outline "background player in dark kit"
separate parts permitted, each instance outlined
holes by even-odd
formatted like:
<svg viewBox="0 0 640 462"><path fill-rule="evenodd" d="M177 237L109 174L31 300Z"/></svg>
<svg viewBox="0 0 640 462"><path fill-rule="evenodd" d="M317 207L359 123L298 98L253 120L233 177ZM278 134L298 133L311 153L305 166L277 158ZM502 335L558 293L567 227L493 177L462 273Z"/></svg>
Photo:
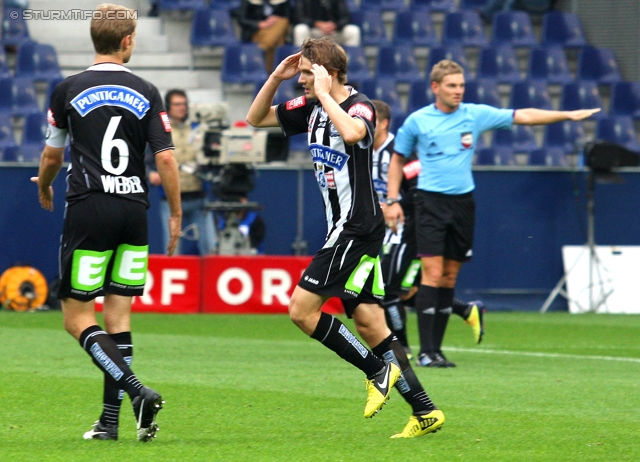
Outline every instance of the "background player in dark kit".
<svg viewBox="0 0 640 462"><path fill-rule="evenodd" d="M344 50L331 39L325 38L305 40L300 52L286 58L280 63L259 92L249 110L246 120L255 127L280 126L286 136L307 132L317 181L325 204L328 229L326 244L315 256L296 287L289 305L290 318L299 328L365 373L368 397L364 415L370 418L382 407L395 383L403 396L413 406L413 413L405 429L394 437L405 438L423 435L438 430L444 422L444 416L430 400L412 371L404 350L384 321L384 312L376 303L385 294L379 268L379 254L384 234L384 223L371 178L371 153L375 123L375 111L368 98L346 84L347 59ZM369 351L338 319L321 311L322 306L331 295L341 298L348 316L353 318L358 332L373 349ZM298 82L305 88L305 96L272 107L273 98L281 81L295 77L300 72Z"/></svg>
<svg viewBox="0 0 640 462"><path fill-rule="evenodd" d="M104 374L103 413L92 429L84 434L85 439L114 440L118 438L119 412L124 390L131 398L137 425L137 439L150 442L157 432L156 416L164 402L157 392L141 384L130 368L133 349L131 338L130 319L132 296L142 295L146 276L148 253L147 221L148 189L145 179L144 150L147 142L153 151L171 209L170 223L171 237L167 251L170 256L175 250L181 227L181 209L177 165L174 159L170 125L157 90L152 84L132 74L123 64L129 61L135 45L135 12L119 5L101 4L94 13L91 23L91 34L96 54L94 64L82 73L69 77L55 87L49 107L47 141L42 154L38 177L32 178L38 185L40 202L43 208L53 211L53 190L51 185L62 165L64 148L68 137L71 147L71 164L67 172L66 208L60 255L61 284L59 293L62 303L65 329L77 340ZM95 297L105 295L103 312L105 330L98 326L95 314Z"/></svg>

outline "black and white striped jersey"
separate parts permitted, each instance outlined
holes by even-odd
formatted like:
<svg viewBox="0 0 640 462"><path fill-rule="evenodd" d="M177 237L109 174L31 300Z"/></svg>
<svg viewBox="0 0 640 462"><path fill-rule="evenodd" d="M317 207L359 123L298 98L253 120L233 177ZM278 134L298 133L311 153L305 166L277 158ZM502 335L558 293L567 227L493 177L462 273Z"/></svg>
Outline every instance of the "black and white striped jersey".
<svg viewBox="0 0 640 462"><path fill-rule="evenodd" d="M380 202L384 202L387 197L388 185L388 172L389 166L394 150L394 142L395 136L390 132L385 141L378 148L373 150L373 166L372 173L374 186ZM420 164L415 152L408 157L403 169L403 175L398 198L403 209L406 214L412 210L412 196L411 191L417 187L417 178L420 171Z"/></svg>
<svg viewBox="0 0 640 462"><path fill-rule="evenodd" d="M144 151L147 142L154 153L173 148L170 124L159 93L155 86L130 72L126 67L112 63L100 63L92 66L85 71L67 78L56 86L52 94L48 113L49 133L65 131L70 140L71 162L67 175L67 190L66 199L68 203L80 200L95 192L99 192L141 202L148 206L147 192L148 188L145 179Z"/></svg>
<svg viewBox="0 0 640 462"><path fill-rule="evenodd" d="M351 95L340 105L343 110L353 117L363 120L367 128L367 134L363 140L351 146L346 144L319 102L315 100L311 101L302 96L278 105L276 113L285 136L307 132L310 151L314 165L315 174L324 202L328 229L327 240L324 247L331 247L339 236L346 239L372 240L384 237L384 220L373 185L371 173L373 136L375 128L375 110L370 100L363 94L351 88Z"/></svg>

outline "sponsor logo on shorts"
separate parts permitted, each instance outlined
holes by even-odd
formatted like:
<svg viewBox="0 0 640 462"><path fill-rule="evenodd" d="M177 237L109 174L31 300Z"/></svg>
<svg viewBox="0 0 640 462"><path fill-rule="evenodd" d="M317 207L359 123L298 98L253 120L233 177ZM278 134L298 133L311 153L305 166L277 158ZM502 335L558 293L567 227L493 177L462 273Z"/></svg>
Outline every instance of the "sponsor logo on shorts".
<svg viewBox="0 0 640 462"><path fill-rule="evenodd" d="M319 284L319 281L316 279L312 278L307 275L305 275L303 279L308 282L312 284L317 285Z"/></svg>

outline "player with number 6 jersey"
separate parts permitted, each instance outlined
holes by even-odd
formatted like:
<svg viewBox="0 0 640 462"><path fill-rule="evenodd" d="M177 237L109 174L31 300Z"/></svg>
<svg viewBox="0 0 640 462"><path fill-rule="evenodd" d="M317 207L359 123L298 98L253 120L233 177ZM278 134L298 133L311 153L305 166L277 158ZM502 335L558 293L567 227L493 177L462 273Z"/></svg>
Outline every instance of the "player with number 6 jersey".
<svg viewBox="0 0 640 462"><path fill-rule="evenodd" d="M157 431L156 416L164 403L159 393L143 385L131 369L133 354L130 317L132 297L142 295L147 275L148 249L147 214L148 203L145 176L144 153L147 144L152 148L171 211L169 225L171 236L167 250L169 256L174 252L180 234L182 214L177 164L174 157L170 126L157 90L153 85L134 75L124 65L131 57L135 44L137 12L119 5L100 4L92 16L90 31L96 53L94 64L85 71L64 80L54 88L49 106L47 135L38 174L32 181L37 183L40 205L53 212L53 182L62 167L65 144L70 143L71 163L67 171L67 187L65 215L59 255L60 285L58 296L61 300L65 328L80 344L104 375L102 413L91 429L82 436L89 440L117 440L120 408L125 392L130 396L137 427L137 439L144 442L153 440ZM95 314L95 299L104 295L103 311L104 329L99 326Z"/></svg>

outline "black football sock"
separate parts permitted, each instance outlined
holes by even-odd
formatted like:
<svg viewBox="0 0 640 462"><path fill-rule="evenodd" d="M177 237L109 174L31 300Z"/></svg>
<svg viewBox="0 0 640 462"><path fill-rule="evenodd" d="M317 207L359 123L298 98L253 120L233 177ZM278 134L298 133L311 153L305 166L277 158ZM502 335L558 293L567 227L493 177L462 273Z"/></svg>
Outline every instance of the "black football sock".
<svg viewBox="0 0 640 462"><path fill-rule="evenodd" d="M386 322L389 328L395 333L398 340L403 347L408 347L408 344L406 328L406 311L399 298L394 296L387 298L387 296L381 304L384 309Z"/></svg>
<svg viewBox="0 0 640 462"><path fill-rule="evenodd" d="M374 354L396 364L402 372L402 375L397 382L395 386L404 398L412 407L413 413L417 415L426 413L437 408L432 402L423 388L410 365L409 361L403 348L393 333L371 350Z"/></svg>
<svg viewBox="0 0 640 462"><path fill-rule="evenodd" d="M452 311L452 307L454 295L454 289L450 288L438 288L438 300L436 312L434 320L433 337L433 346L435 351L441 353L441 348L450 315Z"/></svg>
<svg viewBox="0 0 640 462"><path fill-rule="evenodd" d="M104 374L103 411L99 421L104 425L109 426L117 426L121 404L125 393L110 374ZM133 346L130 332L123 332L109 335L116 344L128 366L131 366L133 353Z"/></svg>
<svg viewBox="0 0 640 462"><path fill-rule="evenodd" d="M110 375L114 380L119 388L125 390L132 399L139 395L139 391L143 386L138 380L127 364L117 345L109 335L97 325L89 327L82 332L79 339L80 344L90 356L95 364L102 370L105 375Z"/></svg>
<svg viewBox="0 0 640 462"><path fill-rule="evenodd" d="M369 379L379 372L385 367L384 361L377 357L361 343L351 331L339 320L333 316L326 313L322 312L318 324L311 337L333 351L345 360L364 372Z"/></svg>
<svg viewBox="0 0 640 462"><path fill-rule="evenodd" d="M471 310L471 306L466 302L454 297L453 301L452 308L453 313L459 316L464 320L468 318Z"/></svg>
<svg viewBox="0 0 640 462"><path fill-rule="evenodd" d="M434 351L433 336L434 321L438 299L438 288L421 284L417 293L415 307L417 315L420 344L420 353L431 353Z"/></svg>

